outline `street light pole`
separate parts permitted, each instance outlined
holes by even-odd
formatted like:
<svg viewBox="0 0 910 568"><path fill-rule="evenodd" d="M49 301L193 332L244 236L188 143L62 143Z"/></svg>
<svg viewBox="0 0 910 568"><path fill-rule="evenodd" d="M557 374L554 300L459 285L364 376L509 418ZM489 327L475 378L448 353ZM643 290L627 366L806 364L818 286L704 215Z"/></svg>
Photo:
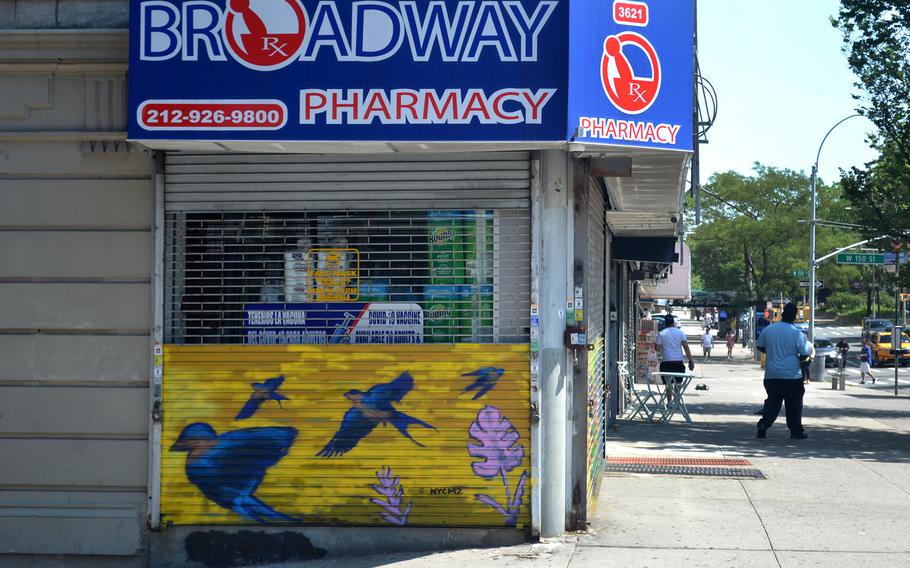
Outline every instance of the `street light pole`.
<svg viewBox="0 0 910 568"><path fill-rule="evenodd" d="M810 305L809 328L809 338L810 342L814 342L815 315L816 309L816 270L817 266L816 255L816 231L817 217L816 213L817 201L817 181L818 167L821 151L824 144L831 132L844 122L854 117L863 116L860 114L853 114L842 119L831 127L822 140L819 146L815 162L812 167L811 174L811 189L810 218L810 230L809 289Z"/></svg>

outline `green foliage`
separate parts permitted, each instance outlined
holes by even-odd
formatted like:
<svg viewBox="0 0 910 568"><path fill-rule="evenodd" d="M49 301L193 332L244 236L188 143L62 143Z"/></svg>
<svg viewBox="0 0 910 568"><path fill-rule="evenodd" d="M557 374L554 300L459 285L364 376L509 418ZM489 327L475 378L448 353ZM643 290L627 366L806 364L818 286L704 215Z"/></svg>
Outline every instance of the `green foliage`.
<svg viewBox="0 0 910 568"><path fill-rule="evenodd" d="M838 16L831 21L844 36L844 51L850 67L857 76L856 85L863 94L856 96L860 113L868 117L878 128L878 133L870 137L869 143L880 153L880 157L862 168L853 168L845 174L842 182L846 198L852 203L856 222L866 227L862 231L866 237L887 236L881 245L886 246L890 240L907 241L910 236L910 57L910 4L905 0L842 0ZM905 287L910 280L902 278Z"/></svg>
<svg viewBox="0 0 910 568"><path fill-rule="evenodd" d="M825 307L826 311L833 312L843 317L858 321L862 319L866 314L866 300L864 294L858 294L847 291L839 291L833 293L827 300Z"/></svg>
<svg viewBox="0 0 910 568"><path fill-rule="evenodd" d="M798 222L809 218L809 178L803 173L756 164L753 177L731 172L714 175L704 187L702 216L704 221L689 234L687 241L692 251L694 276L709 290L734 290L739 305L762 304L766 300L782 296L800 300L805 290L798 287L799 281L808 279L793 276L794 270L808 270L809 247L808 224ZM829 261L819 269L818 278L824 281L829 295L832 290L849 288L850 281L859 278L859 271L856 267L838 266ZM844 220L845 206L839 187L818 184L818 212L831 220ZM861 239L846 231L819 227L817 231L817 249L821 255Z"/></svg>

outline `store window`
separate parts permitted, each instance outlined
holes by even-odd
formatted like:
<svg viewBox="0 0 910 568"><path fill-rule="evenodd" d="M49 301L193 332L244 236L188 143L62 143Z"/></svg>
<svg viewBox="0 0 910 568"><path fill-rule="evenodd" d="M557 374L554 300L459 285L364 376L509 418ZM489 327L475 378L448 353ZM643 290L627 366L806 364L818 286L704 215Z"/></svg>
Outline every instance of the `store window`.
<svg viewBox="0 0 910 568"><path fill-rule="evenodd" d="M530 223L528 210L286 211L168 212L166 219L166 342L173 344L333 344L528 343L529 334L530 276Z"/></svg>

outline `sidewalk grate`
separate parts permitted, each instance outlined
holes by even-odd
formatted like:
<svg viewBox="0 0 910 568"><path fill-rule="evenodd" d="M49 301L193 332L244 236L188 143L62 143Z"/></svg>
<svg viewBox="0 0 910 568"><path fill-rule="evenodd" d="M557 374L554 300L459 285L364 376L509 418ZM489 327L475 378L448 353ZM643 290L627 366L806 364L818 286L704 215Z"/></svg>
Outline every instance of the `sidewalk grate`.
<svg viewBox="0 0 910 568"><path fill-rule="evenodd" d="M678 475L695 476L722 477L766 479L760 470L753 468L725 467L704 467L680 465L660 465L633 463L612 463L608 462L604 468L604 472Z"/></svg>
<svg viewBox="0 0 910 568"><path fill-rule="evenodd" d="M752 466L751 462L745 459L739 458L690 458L668 457L607 456L607 464L628 464L672 466Z"/></svg>

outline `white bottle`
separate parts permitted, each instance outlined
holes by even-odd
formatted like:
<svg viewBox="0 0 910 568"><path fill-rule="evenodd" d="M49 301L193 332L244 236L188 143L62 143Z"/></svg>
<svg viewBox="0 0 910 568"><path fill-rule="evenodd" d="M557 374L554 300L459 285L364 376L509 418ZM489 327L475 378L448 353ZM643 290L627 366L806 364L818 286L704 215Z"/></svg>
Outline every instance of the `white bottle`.
<svg viewBox="0 0 910 568"><path fill-rule="evenodd" d="M309 257L309 252L312 247L312 241L307 238L300 238L297 242L297 246L295 250L285 252L285 265L284 269L285 277L284 283L285 303L291 303L308 302L313 300L314 283L311 277L311 264L314 260Z"/></svg>

